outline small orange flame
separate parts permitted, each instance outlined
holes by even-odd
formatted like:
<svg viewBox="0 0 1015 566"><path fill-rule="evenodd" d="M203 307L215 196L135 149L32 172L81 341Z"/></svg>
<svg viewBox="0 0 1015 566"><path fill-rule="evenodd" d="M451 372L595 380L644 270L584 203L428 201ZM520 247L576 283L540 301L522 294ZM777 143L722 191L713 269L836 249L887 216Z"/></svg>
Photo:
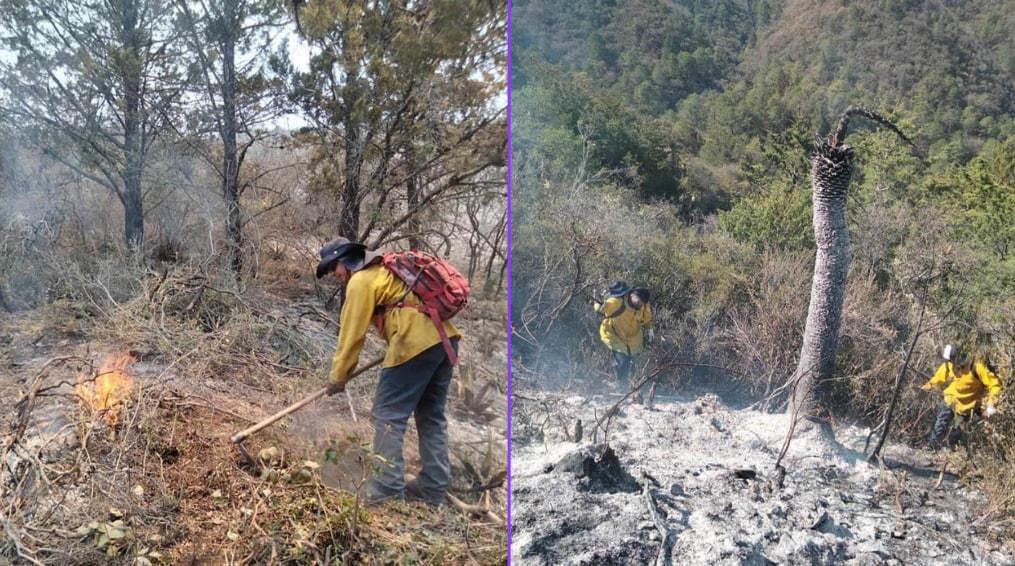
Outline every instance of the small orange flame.
<svg viewBox="0 0 1015 566"><path fill-rule="evenodd" d="M127 351L119 354L111 354L104 359L97 374L91 379L83 374L79 375L75 391L79 398L93 410L103 412L106 422L111 426L117 424L120 405L129 397L134 383L133 377L126 371L126 367L135 360Z"/></svg>

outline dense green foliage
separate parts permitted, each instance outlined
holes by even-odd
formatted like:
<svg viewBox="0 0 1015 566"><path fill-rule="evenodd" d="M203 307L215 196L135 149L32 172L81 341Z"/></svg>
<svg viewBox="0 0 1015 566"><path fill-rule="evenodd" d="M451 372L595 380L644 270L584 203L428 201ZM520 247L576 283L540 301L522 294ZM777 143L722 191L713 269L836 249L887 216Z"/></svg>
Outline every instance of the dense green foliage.
<svg viewBox="0 0 1015 566"><path fill-rule="evenodd" d="M719 232L759 249L806 250L812 247L807 154L816 133L826 133L849 104L863 104L889 113L916 139L921 155L914 156L889 137L862 128L847 141L861 148L850 207L854 227L863 224L872 207L899 206L930 210L942 217L950 239L987 260L994 285L980 285L985 293L1000 295L997 282L1010 283L1013 205L1012 162L1015 157L1015 80L1015 39L1005 32L1014 17L1001 1L943 3L933 11L921 3L898 0L874 3L723 0L718 2L642 0L631 2L598 1L568 4L535 0L514 3L512 94L516 198L523 209L540 191L583 171L593 192L605 186L619 187L627 204L660 200L674 205L681 220L700 223L715 215ZM903 232L917 230L924 219L910 214L893 242L901 245ZM524 228L515 243L526 246Z"/></svg>

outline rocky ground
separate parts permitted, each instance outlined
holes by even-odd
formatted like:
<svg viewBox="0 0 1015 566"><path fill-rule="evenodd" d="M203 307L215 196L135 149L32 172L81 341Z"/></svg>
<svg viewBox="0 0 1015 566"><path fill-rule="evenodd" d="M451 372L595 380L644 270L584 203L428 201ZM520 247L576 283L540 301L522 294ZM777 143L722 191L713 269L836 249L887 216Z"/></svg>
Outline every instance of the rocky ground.
<svg viewBox="0 0 1015 566"><path fill-rule="evenodd" d="M868 431L854 426L836 426L834 443L823 439L816 429L796 435L783 462L787 472L781 482L773 468L789 423L785 416L746 409L732 399L729 406L706 390L668 397L651 408L628 403L611 421L606 439L601 429L593 439L594 424L620 396L601 395L590 398L516 388L513 406L512 489L512 558L514 564L933 564L1015 564L1014 526L989 514L984 496L948 474L941 490L933 490L942 456L893 444L885 447L883 464L869 464L861 454ZM578 419L584 427L581 441L575 440Z"/></svg>

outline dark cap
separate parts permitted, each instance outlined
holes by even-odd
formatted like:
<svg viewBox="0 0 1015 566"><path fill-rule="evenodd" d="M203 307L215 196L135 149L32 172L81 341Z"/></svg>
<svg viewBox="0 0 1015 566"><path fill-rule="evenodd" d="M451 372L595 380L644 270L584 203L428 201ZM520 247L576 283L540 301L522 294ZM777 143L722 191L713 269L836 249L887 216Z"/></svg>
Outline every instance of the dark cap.
<svg viewBox="0 0 1015 566"><path fill-rule="evenodd" d="M625 296L630 290L630 288L626 282L622 281L617 281L612 285L608 288L607 292L610 296L614 297L618 297Z"/></svg>
<svg viewBox="0 0 1015 566"><path fill-rule="evenodd" d="M316 277L320 278L334 270L338 262L349 256L365 254L366 249L365 245L357 242L353 242L343 237L339 237L323 245L320 251L320 260L316 270Z"/></svg>

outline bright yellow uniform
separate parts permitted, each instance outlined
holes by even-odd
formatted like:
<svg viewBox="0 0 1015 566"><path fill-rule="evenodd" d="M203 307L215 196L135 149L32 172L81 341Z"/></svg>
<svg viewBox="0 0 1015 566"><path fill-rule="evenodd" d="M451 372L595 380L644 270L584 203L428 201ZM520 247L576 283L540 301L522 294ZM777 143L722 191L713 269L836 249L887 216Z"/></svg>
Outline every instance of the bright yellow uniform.
<svg viewBox="0 0 1015 566"><path fill-rule="evenodd" d="M408 286L379 263L354 272L347 282L345 297L340 316L340 329L338 343L332 362L329 378L331 382L343 381L356 365L377 306L397 303L406 293ZM412 305L419 305L419 300L412 292L404 298L405 307L387 309L384 315L383 336L388 345L382 367L386 368L400 365L427 349L442 342L437 330L430 318ZM461 336L459 332L450 321L444 321L444 328L449 338Z"/></svg>
<svg viewBox="0 0 1015 566"><path fill-rule="evenodd" d="M963 414L978 406L981 400L986 396L988 405L995 404L1001 392L1000 380L986 365L977 361L971 367L976 371L967 371L957 375L951 362L942 363L933 376L923 387L928 390L945 386L944 393L944 402L950 406L956 413Z"/></svg>
<svg viewBox="0 0 1015 566"><path fill-rule="evenodd" d="M609 297L596 312L605 315L600 327L600 339L612 350L630 355L636 354L644 350L644 332L652 327L652 315L650 306L646 303L636 309L626 302L624 297Z"/></svg>

